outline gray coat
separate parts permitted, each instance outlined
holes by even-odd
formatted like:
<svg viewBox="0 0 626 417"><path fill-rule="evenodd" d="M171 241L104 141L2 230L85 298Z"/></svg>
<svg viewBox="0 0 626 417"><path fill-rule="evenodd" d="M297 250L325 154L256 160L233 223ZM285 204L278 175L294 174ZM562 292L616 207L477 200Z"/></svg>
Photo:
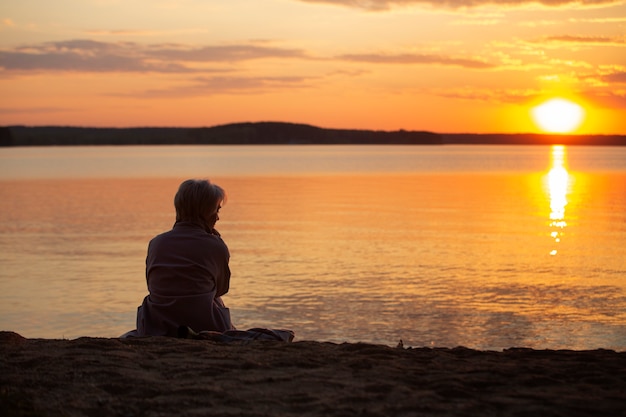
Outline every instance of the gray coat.
<svg viewBox="0 0 626 417"><path fill-rule="evenodd" d="M173 229L157 236L150 241L146 260L146 276L149 295L145 297L137 313L137 335L142 336L176 336L180 326L187 326L196 331L216 331L220 332L235 329L231 322L229 310L225 306L220 297L228 292L230 280L229 251L226 245L218 235L208 233L202 226L189 222L179 222L174 225Z"/></svg>

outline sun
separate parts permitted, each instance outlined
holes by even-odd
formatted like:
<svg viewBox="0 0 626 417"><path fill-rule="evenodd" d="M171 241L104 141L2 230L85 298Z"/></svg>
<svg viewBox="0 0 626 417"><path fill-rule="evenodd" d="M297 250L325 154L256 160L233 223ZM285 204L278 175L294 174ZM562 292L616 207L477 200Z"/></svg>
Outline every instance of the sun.
<svg viewBox="0 0 626 417"><path fill-rule="evenodd" d="M553 98L532 108L532 116L536 124L544 131L552 133L568 133L573 131L582 123L584 116L584 111L581 106L569 100L561 98Z"/></svg>

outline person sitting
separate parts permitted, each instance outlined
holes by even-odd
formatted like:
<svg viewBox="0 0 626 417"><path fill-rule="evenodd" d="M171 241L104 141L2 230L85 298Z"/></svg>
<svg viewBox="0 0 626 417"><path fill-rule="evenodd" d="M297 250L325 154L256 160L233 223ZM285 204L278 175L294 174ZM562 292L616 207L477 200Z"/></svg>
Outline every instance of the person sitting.
<svg viewBox="0 0 626 417"><path fill-rule="evenodd" d="M220 298L228 292L231 274L229 266L230 253L228 248L215 228L221 206L226 201L226 195L223 189L207 180L190 179L181 183L174 199L176 219L172 229L156 236L149 242L146 260L146 275L148 294L137 311L137 327L135 336L168 336L177 337L180 326L185 326L196 331L209 331L222 332L235 329L232 323L229 310Z"/></svg>

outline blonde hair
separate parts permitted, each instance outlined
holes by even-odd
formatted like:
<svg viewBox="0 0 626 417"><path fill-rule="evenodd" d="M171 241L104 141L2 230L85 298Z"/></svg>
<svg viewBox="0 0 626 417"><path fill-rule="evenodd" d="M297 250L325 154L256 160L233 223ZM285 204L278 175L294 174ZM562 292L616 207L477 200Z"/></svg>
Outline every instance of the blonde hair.
<svg viewBox="0 0 626 417"><path fill-rule="evenodd" d="M216 213L221 205L226 199L225 191L219 186L205 179L188 179L180 184L179 188L174 198L174 204L176 211L176 222L187 221L205 225L207 216Z"/></svg>

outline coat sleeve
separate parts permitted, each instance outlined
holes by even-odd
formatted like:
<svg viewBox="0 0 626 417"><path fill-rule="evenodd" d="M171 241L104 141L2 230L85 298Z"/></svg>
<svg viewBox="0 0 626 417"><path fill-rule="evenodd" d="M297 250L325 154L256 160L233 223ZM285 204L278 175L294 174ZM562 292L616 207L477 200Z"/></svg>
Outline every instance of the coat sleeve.
<svg viewBox="0 0 626 417"><path fill-rule="evenodd" d="M220 297L228 293L229 289L231 273L229 266L229 260L230 256L228 248L221 238L217 237L223 245L224 252L222 258L217 262L217 266L216 283L215 281L216 289L216 296Z"/></svg>

